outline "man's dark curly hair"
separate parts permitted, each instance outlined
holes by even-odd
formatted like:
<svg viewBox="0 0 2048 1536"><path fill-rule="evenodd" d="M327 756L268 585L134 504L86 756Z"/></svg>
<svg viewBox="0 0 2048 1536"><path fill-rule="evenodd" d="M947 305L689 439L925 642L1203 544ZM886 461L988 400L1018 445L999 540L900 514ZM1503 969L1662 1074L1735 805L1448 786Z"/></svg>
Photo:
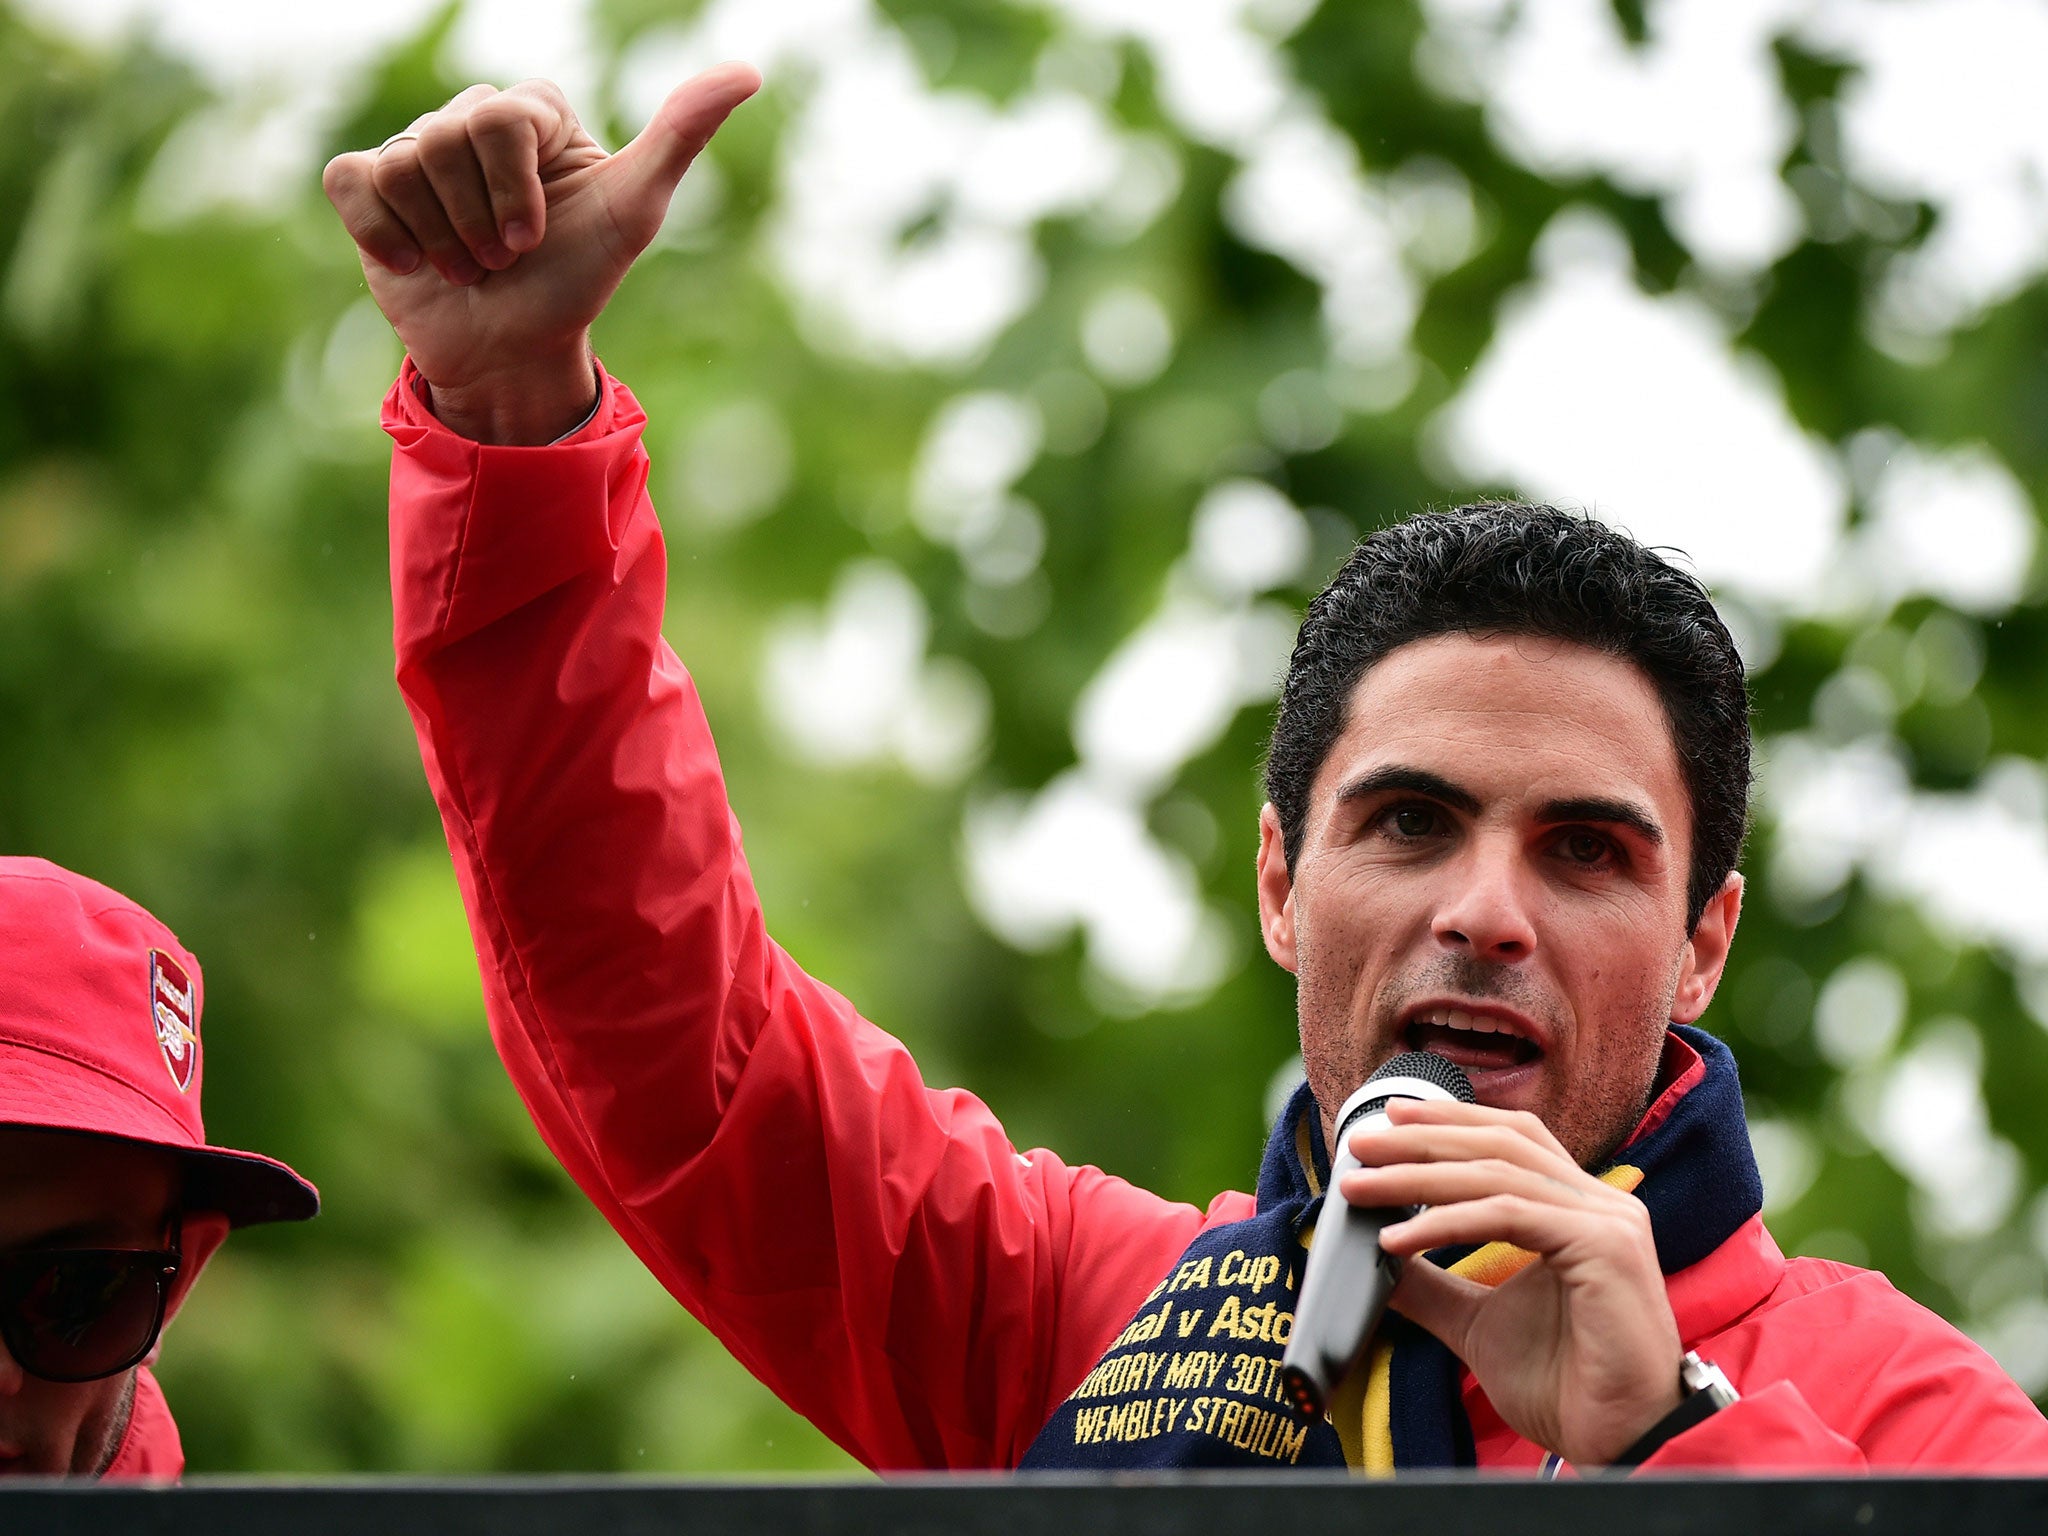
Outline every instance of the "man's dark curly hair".
<svg viewBox="0 0 2048 1536"><path fill-rule="evenodd" d="M1290 661L1265 767L1266 791L1278 814L1290 874L1301 850L1313 779L1347 723L1354 691L1368 668L1407 642L1445 633L1509 633L1551 637L1584 645L1631 661L1648 677L1664 703L1690 798L1694 832L1688 883L1688 932L1736 864L1745 834L1751 777L1749 702L1741 659L1703 584L1627 536L1591 519L1540 505L1488 501L1411 518L1367 536L1310 605Z"/></svg>

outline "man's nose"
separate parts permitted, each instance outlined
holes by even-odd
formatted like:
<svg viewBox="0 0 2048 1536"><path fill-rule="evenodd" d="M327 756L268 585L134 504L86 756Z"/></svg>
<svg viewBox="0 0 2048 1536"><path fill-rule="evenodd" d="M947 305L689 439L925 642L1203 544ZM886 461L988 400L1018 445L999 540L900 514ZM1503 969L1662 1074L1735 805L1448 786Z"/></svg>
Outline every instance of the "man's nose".
<svg viewBox="0 0 2048 1536"><path fill-rule="evenodd" d="M26 1374L15 1360L6 1346L4 1340L0 1340L0 1397L8 1397L16 1395L21 1391L27 1379Z"/></svg>
<svg viewBox="0 0 2048 1536"><path fill-rule="evenodd" d="M1526 888L1526 875L1517 849L1477 842L1451 872L1454 881L1437 910L1432 933L1443 947L1479 959L1506 962L1525 960L1536 951L1537 938L1532 909L1533 893Z"/></svg>

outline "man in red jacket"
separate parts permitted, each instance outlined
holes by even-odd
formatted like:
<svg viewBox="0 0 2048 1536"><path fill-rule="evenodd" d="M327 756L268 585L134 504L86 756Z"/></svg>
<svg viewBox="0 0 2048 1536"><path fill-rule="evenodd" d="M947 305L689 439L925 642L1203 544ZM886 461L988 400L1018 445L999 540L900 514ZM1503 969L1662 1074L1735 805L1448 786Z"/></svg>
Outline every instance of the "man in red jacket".
<svg viewBox="0 0 2048 1536"><path fill-rule="evenodd" d="M1276 725L1257 881L1265 947L1297 980L1307 1084L1277 1124L1254 1195L1224 1193L1202 1212L1010 1142L977 1099L926 1088L904 1050L768 939L694 689L659 633L666 577L636 402L593 361L587 329L650 239L688 162L759 79L728 65L679 87L633 144L607 157L552 86L475 87L375 150L337 157L325 181L410 359L388 398L397 665L469 909L495 1042L549 1146L645 1262L761 1379L875 1467L1351 1465L1376 1473L1426 1466L2048 1469L2048 1423L1980 1349L1870 1273L1782 1255L1764 1227L1732 1057L1693 1024L1712 1000L1738 919L1750 746L1740 661L1701 587L1616 533L1548 510L1496 505L1405 523L1366 540L1307 615ZM1458 1060L1475 1082L1476 1105L1397 1104L1340 1193L1364 1205L1429 1207L1382 1238L1411 1262L1371 1360L1321 1418L1292 1409L1277 1382L1337 1107L1382 1061L1418 1045Z"/></svg>
<svg viewBox="0 0 2048 1536"><path fill-rule="evenodd" d="M162 1330L232 1226L314 1216L318 1193L280 1162L207 1145L200 1116L202 982L197 962L161 923L118 893L42 860L0 857L0 947L7 983L0 991L0 1473L175 1480L184 1466L177 1428L149 1368Z"/></svg>

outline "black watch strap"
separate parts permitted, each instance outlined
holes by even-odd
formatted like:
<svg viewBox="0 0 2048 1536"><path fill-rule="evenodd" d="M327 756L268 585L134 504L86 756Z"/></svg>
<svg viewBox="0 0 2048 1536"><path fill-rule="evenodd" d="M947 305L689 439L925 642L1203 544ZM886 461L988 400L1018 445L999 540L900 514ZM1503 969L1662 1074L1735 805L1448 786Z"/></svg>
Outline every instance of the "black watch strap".
<svg viewBox="0 0 2048 1536"><path fill-rule="evenodd" d="M1664 1445L1740 1398L1721 1370L1689 1351L1681 1361L1679 1375L1681 1402L1610 1463L1615 1468L1632 1468L1641 1464Z"/></svg>

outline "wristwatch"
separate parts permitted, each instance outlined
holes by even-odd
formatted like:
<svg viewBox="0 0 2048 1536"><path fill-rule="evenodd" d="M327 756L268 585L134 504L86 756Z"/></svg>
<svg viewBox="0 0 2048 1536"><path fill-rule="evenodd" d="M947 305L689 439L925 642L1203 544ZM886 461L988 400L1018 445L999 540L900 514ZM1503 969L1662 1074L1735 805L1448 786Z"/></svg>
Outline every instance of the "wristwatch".
<svg viewBox="0 0 2048 1536"><path fill-rule="evenodd" d="M1670 1440L1739 1400L1739 1394L1725 1374L1716 1366L1688 1350L1680 1360L1678 1376L1680 1402L1610 1464L1618 1468L1638 1466Z"/></svg>

